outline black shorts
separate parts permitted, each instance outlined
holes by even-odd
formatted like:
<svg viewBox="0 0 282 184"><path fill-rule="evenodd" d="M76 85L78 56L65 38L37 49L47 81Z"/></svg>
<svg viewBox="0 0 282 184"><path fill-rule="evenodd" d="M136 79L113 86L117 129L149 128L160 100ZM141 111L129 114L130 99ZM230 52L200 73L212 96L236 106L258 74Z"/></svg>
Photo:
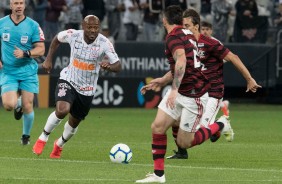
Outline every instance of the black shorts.
<svg viewBox="0 0 282 184"><path fill-rule="evenodd" d="M71 104L70 113L73 117L77 119L82 120L86 117L89 112L93 98L95 96L86 96L78 93L69 82L65 81L66 80L59 79L57 83L56 89L55 92L55 102L60 101L65 101L70 103Z"/></svg>

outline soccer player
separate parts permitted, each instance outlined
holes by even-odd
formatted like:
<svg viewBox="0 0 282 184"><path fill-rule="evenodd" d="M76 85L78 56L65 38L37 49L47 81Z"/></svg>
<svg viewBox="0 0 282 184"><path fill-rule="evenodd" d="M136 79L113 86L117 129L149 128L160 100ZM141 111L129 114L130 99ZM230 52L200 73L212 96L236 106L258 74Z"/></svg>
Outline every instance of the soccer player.
<svg viewBox="0 0 282 184"><path fill-rule="evenodd" d="M1 81L2 85L1 88L2 102L4 107L7 111L11 111L17 107L18 97L18 92L21 91L22 112L19 110L20 117L23 112L23 133L21 139L22 146L30 143L30 134L34 120L34 112L33 108L34 94L39 93L39 85L37 72L38 68L37 62L32 58L43 56L45 51L44 39L44 35L38 23L24 15L26 4L25 0L10 0L11 14L0 19L1 50L1 62L2 74Z"/></svg>
<svg viewBox="0 0 282 184"><path fill-rule="evenodd" d="M225 127L225 123L217 122L208 126L208 128L202 127L196 130L196 128L200 121L204 110L205 104L208 98L209 82L200 70L201 65L197 57L197 49L196 40L190 31L183 28L182 25L182 9L178 6L169 6L165 11L163 17L163 24L167 32L165 54L170 65L170 72L172 80L172 87L170 91L168 91L158 106L158 110L155 119L151 125L152 133L152 152L154 164L154 174L149 174L143 179L135 181L138 183L150 183L154 182L163 183L165 182L164 166L164 157L166 153L167 141L166 131L173 125L175 121L180 119L180 124L177 139L177 144L182 148L188 148L199 145L209 138L209 137Z"/></svg>
<svg viewBox="0 0 282 184"><path fill-rule="evenodd" d="M220 106L220 104L222 101L224 91L223 76L223 60L229 61L233 63L234 65L244 77L247 82L247 92L251 90L252 92L256 92L257 88L261 88L251 76L249 72L240 59L228 49L222 45L219 41L213 38L207 37L199 33L200 27L200 18L198 13L195 10L189 9L184 11L183 18L183 23L184 27L188 29L193 33L196 38L198 42L198 51L201 63L202 63L202 71L207 77L211 83L211 87L209 91L209 98L206 107L206 109L201 121L201 126L206 127L214 122L215 118ZM188 155L187 151L179 146L178 147L178 151L173 155L166 158L170 159L187 159ZM227 140L233 140L233 131L230 126L230 128L227 132L223 132L227 135ZM151 83L160 83L162 86L168 82L161 79L151 81ZM220 131L211 137L211 141L214 142L220 137ZM177 135L178 127L174 125L172 129L173 135L176 139ZM220 119L221 122L224 121L229 125L228 118L229 117L223 116ZM164 78L168 79L167 77Z"/></svg>
<svg viewBox="0 0 282 184"><path fill-rule="evenodd" d="M216 38L212 37L213 30L212 28L212 24L209 23L205 21L201 21L200 31L201 33L202 34L208 37L210 37L217 40ZM230 111L229 110L229 101L227 100L223 100L220 104L221 112L222 110L223 115L228 116L229 116ZM224 63L227 61L223 60Z"/></svg>
<svg viewBox="0 0 282 184"><path fill-rule="evenodd" d="M110 72L119 72L121 69L121 64L112 44L106 37L99 33L100 29L100 22L99 18L93 15L87 15L82 22L82 30L75 30L71 29L60 32L53 38L46 59L43 63L43 67L49 73L52 67L52 60L55 52L61 43L69 43L71 49L69 65L62 70L56 87L55 94L56 107L55 111L50 114L44 127L43 131L36 142L33 147L33 152L39 156L42 152L51 132L56 128L65 117L69 114L68 120L65 124L63 134L54 143L53 150L50 155L50 158L60 158L63 147L71 138L77 132L80 122L86 117L89 112L96 88L100 70L101 68ZM102 60L106 55L108 58L108 62Z"/></svg>

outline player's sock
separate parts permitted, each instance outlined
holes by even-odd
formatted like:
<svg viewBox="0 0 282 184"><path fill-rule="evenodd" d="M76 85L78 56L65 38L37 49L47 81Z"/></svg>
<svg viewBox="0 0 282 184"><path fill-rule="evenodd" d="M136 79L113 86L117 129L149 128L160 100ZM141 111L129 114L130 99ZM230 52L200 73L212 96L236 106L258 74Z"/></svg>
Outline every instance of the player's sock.
<svg viewBox="0 0 282 184"><path fill-rule="evenodd" d="M64 128L63 135L58 139L57 144L59 147L63 147L68 140L77 132L78 128L79 127L74 128L69 125L68 120L65 124Z"/></svg>
<svg viewBox="0 0 282 184"><path fill-rule="evenodd" d="M40 140L47 142L48 140L49 134L61 123L62 119L57 118L56 113L55 115L55 111L51 113L48 118L43 131L42 133L39 137Z"/></svg>
<svg viewBox="0 0 282 184"><path fill-rule="evenodd" d="M22 107L22 96L19 96L17 100L17 103L14 109L16 109L20 107Z"/></svg>
<svg viewBox="0 0 282 184"><path fill-rule="evenodd" d="M34 119L34 111L30 112L32 113L27 114L23 114L23 135L30 135L31 130L33 125Z"/></svg>
<svg viewBox="0 0 282 184"><path fill-rule="evenodd" d="M211 133L211 135L215 134L217 132L222 130L224 126L224 124L220 122L216 122L214 123L213 123L209 125L208 125L210 129Z"/></svg>
<svg viewBox="0 0 282 184"><path fill-rule="evenodd" d="M216 132L221 130L223 127L224 126L223 123L219 122L216 122L210 125L209 126L210 129L203 127L199 128L197 132L195 132L194 139L191 145L191 147L196 146L194 145L199 145L205 141L205 140L209 139L211 135L212 135Z"/></svg>
<svg viewBox="0 0 282 184"><path fill-rule="evenodd" d="M162 177L160 176L164 175L164 157L166 153L167 141L167 135L165 134L152 134L152 151L154 163L154 172L156 175Z"/></svg>

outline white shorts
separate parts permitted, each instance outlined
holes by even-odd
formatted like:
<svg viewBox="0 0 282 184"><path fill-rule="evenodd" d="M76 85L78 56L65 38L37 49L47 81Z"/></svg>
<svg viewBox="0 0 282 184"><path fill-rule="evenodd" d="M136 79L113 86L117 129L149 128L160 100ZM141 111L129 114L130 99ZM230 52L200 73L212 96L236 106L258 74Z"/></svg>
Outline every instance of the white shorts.
<svg viewBox="0 0 282 184"><path fill-rule="evenodd" d="M211 97L209 97L205 108L205 111L202 118L201 123L202 126L207 127L211 124L214 123L216 116L220 108L220 105L223 99L221 98L222 99L218 99Z"/></svg>
<svg viewBox="0 0 282 184"><path fill-rule="evenodd" d="M183 130L189 132L196 132L197 128L197 125L200 124L201 120L208 98L208 93L204 94L202 97L198 98L193 98L184 96L180 94L178 94L178 95L175 102L175 107L176 108L172 109L166 106L166 102L169 94L170 94L170 90L167 91L167 92L160 103L158 107L171 117L176 120L180 119L180 123L179 127Z"/></svg>

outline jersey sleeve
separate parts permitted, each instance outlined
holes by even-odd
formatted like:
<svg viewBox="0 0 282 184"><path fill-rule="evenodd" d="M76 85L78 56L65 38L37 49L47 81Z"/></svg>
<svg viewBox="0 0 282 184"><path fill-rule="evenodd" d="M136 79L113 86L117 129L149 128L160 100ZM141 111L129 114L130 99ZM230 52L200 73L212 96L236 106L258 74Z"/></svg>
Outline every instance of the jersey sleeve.
<svg viewBox="0 0 282 184"><path fill-rule="evenodd" d="M112 64L118 61L119 61L118 55L117 54L112 43L108 40L105 42L104 48L105 50L105 55L107 56L110 63Z"/></svg>
<svg viewBox="0 0 282 184"><path fill-rule="evenodd" d="M178 37L174 35L172 35L168 38L167 43L167 47L170 51L172 55L173 55L176 50L179 49L185 49L183 41Z"/></svg>
<svg viewBox="0 0 282 184"><path fill-rule="evenodd" d="M70 43L72 35L75 33L75 30L71 29L63 31L62 31L58 33L57 38L60 42L65 43Z"/></svg>
<svg viewBox="0 0 282 184"><path fill-rule="evenodd" d="M37 23L33 25L34 33L32 36L32 43L41 42L45 40L45 37L43 32L39 25L39 23L38 25Z"/></svg>
<svg viewBox="0 0 282 184"><path fill-rule="evenodd" d="M231 51L218 41L216 41L216 44L213 44L211 50L212 48L213 55L222 60L224 59L226 55Z"/></svg>

